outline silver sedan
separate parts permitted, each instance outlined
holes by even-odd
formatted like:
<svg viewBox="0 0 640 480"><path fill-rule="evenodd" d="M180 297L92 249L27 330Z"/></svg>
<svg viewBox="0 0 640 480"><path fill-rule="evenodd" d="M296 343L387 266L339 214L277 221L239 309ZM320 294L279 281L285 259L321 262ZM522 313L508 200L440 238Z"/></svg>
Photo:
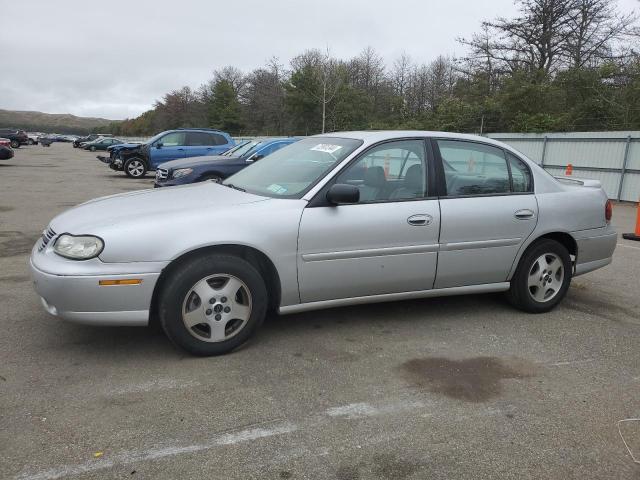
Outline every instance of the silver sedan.
<svg viewBox="0 0 640 480"><path fill-rule="evenodd" d="M257 162L221 183L208 182L169 189L146 190L97 199L78 206L54 218L31 253L31 269L36 289L47 311L67 320L100 325L145 325L157 319L172 342L196 355L224 354L239 346L257 330L270 308L282 314L363 303L486 292L504 292L514 306L534 314L549 311L564 298L572 277L610 264L617 239L611 224L611 205L597 180L556 179L511 147L483 137L436 132L394 131L337 133L306 138Z"/></svg>

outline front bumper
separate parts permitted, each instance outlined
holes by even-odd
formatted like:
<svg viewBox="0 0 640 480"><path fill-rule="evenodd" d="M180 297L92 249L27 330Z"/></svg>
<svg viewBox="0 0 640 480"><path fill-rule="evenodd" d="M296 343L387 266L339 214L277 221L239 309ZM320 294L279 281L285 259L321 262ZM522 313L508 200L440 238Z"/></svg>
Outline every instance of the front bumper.
<svg viewBox="0 0 640 480"><path fill-rule="evenodd" d="M71 261L61 258L53 258L54 253L50 251L38 252L36 247L33 251L30 263L31 274L35 290L41 298L44 307L51 314L72 322L96 325L126 325L131 326L148 325L149 313L153 292L163 264L133 263L106 264L97 259L86 261ZM142 283L135 285L99 286L99 280L115 280L132 278L140 279ZM70 274L70 268L82 273ZM57 263L60 267L54 268Z"/></svg>

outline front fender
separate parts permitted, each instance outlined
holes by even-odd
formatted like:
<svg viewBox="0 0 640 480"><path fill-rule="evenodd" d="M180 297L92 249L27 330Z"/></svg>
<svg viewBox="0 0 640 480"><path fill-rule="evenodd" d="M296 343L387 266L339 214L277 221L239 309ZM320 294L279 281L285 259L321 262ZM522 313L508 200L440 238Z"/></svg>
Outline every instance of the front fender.
<svg viewBox="0 0 640 480"><path fill-rule="evenodd" d="M300 218L306 202L302 200L289 200L271 199L257 202L231 206L224 209L194 207L191 211L172 212L168 215L162 212L147 215L135 221L114 224L98 233L105 241L105 248L100 257L103 262L170 262L192 251L208 247L224 245L237 245L251 247L261 252L271 260L279 275L282 289L281 305L299 304L296 261L298 229Z"/></svg>

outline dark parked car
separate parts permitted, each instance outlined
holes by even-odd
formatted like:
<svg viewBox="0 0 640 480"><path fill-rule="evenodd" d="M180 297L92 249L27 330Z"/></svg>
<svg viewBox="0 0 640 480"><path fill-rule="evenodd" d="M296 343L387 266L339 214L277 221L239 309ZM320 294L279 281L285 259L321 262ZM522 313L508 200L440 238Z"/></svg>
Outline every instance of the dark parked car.
<svg viewBox="0 0 640 480"><path fill-rule="evenodd" d="M85 150L89 150L93 152L99 150L106 151L108 147L125 143L124 141L114 138L107 137L109 138L99 138L91 142L86 143L81 146Z"/></svg>
<svg viewBox="0 0 640 480"><path fill-rule="evenodd" d="M298 138L278 138L272 139L254 140L229 150L221 155L196 157L175 160L161 164L156 170L155 187L173 186L212 180L219 181L232 175L254 162L286 146L299 140Z"/></svg>
<svg viewBox="0 0 640 480"><path fill-rule="evenodd" d="M158 134L146 142L139 145L118 147L112 150L114 158L109 167L115 170L124 170L127 176L134 178L141 178L150 170L155 170L160 164L173 160L199 156L220 154L235 146L235 142L228 133L213 129L199 128L190 128L165 131Z"/></svg>
<svg viewBox="0 0 640 480"><path fill-rule="evenodd" d="M27 133L23 130L14 129L10 128L2 128L0 131L0 137L10 140L10 146L13 148L18 148L22 145L27 144L29 139Z"/></svg>
<svg viewBox="0 0 640 480"><path fill-rule="evenodd" d="M0 160L6 160L12 158L14 155L14 153L10 146L10 139L0 138Z"/></svg>
<svg viewBox="0 0 640 480"><path fill-rule="evenodd" d="M110 134L92 134L85 136L76 138L73 142L73 147L76 148L80 147L80 144L84 142L90 142L95 140L101 137L108 137L113 136Z"/></svg>

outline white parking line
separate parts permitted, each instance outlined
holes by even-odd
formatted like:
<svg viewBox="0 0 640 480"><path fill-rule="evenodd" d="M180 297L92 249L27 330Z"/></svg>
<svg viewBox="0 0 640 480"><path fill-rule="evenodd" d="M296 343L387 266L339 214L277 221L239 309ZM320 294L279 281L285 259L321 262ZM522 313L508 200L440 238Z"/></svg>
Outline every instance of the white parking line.
<svg viewBox="0 0 640 480"><path fill-rule="evenodd" d="M111 458L91 461L76 465L60 466L52 469L34 473L27 473L20 475L15 479L24 480L51 480L110 468L116 465L131 464L137 462L162 458L187 453L191 453L210 449L219 446L230 445L293 432L297 430L297 426L289 422L284 422L271 428L254 428L228 433L218 434L205 443L182 446L173 446L156 449L151 449L135 452L126 452L116 455Z"/></svg>
<svg viewBox="0 0 640 480"><path fill-rule="evenodd" d="M284 420L265 423L237 431L219 433L208 440L197 444L177 445L134 451L126 451L73 465L61 465L50 469L37 472L25 472L15 477L15 480L52 480L99 471L118 466L129 465L145 461L161 459L178 455L203 451L219 447L239 444L261 439L324 426L328 421L347 420L406 412L430 406L419 400L396 399L383 404L373 405L366 403L354 403L330 408L321 412L311 414L294 422ZM466 421L472 418L491 416L504 413L503 409L483 408L473 414L454 417L454 421ZM419 416L423 418L435 416L438 409L433 404L434 410ZM307 449L297 452L289 452L297 455L308 454ZM324 447L322 455L328 454L329 450ZM370 443L370 438L362 444Z"/></svg>
<svg viewBox="0 0 640 480"><path fill-rule="evenodd" d="M617 246L619 246L633 249L640 250L640 247L631 245L629 245L621 243L617 243Z"/></svg>

